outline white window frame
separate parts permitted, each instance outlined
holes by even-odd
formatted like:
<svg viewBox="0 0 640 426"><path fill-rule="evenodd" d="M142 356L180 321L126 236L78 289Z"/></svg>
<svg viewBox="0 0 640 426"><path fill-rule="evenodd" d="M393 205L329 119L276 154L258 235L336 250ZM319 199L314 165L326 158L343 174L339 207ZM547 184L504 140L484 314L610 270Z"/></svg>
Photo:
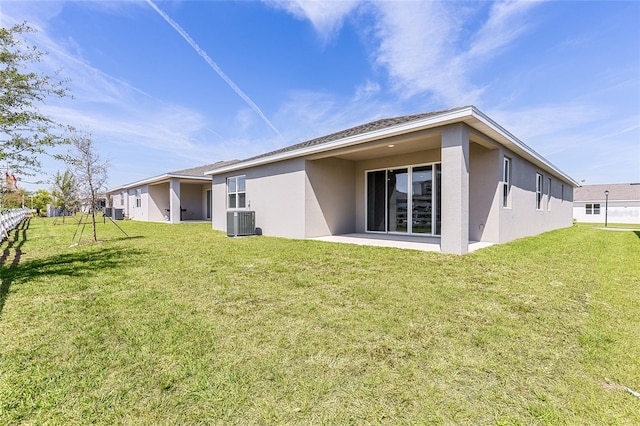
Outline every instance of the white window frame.
<svg viewBox="0 0 640 426"><path fill-rule="evenodd" d="M135 207L137 208L141 208L142 206L141 198L142 192L142 190L140 189L136 189L135 192Z"/></svg>
<svg viewBox="0 0 640 426"><path fill-rule="evenodd" d="M547 179L547 210L550 211L551 209L551 187L552 179L553 178L549 177Z"/></svg>
<svg viewBox="0 0 640 426"><path fill-rule="evenodd" d="M543 178L542 174L538 173L536 173L536 210L542 210L543 186Z"/></svg>
<svg viewBox="0 0 640 426"><path fill-rule="evenodd" d="M588 203L586 204L585 205L585 214L588 215L600 215L601 205L600 203Z"/></svg>
<svg viewBox="0 0 640 426"><path fill-rule="evenodd" d="M503 208L511 208L511 199L510 195L511 191L510 192L511 186L511 159L505 156L503 163Z"/></svg>
<svg viewBox="0 0 640 426"><path fill-rule="evenodd" d="M246 175L239 175L227 177L226 184L226 189L227 193L226 200L228 210L239 210L247 208L246 189ZM244 195L244 204L239 206L240 196L241 194ZM240 189L240 182L244 183L243 184L243 190ZM232 197L230 196L234 196L234 203L231 202ZM233 191L231 184L233 181Z"/></svg>
<svg viewBox="0 0 640 426"><path fill-rule="evenodd" d="M441 234L436 233L437 229L436 221L437 219L437 209L442 207L438 205L436 190L438 184L443 185L438 180L435 166L440 165L442 168L442 162L431 162L396 166L392 166L365 170L364 175L365 189L364 194L365 218L365 232L375 234L390 234L433 237L441 237ZM367 174L371 172L395 170L400 169L407 169L408 179L408 184L411 185L413 173L413 169L426 166L432 166L432 233L417 233L409 232L409 222L407 233L388 231L368 231L368 217L367 213L368 203L368 183ZM407 196L407 212L413 211L413 202L412 197ZM385 223L388 223L388 212L385 208Z"/></svg>

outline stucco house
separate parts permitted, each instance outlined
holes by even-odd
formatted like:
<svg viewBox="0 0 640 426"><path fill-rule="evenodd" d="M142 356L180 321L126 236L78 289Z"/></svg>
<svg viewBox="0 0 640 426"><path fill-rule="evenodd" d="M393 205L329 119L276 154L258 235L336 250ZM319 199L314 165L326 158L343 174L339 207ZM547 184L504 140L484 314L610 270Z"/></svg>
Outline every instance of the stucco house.
<svg viewBox="0 0 640 426"><path fill-rule="evenodd" d="M237 212L254 211L256 225L266 235L296 238L306 238L356 233L398 238L423 239L425 243L439 243L441 252L462 254L468 252L470 241L499 243L571 225L573 216L573 190L577 183L474 106L379 120L206 171L213 178L213 229L228 230L228 222Z"/></svg>
<svg viewBox="0 0 640 426"><path fill-rule="evenodd" d="M579 222L596 223L605 223L605 215L608 223L633 224L640 224L640 183L625 183L623 184L609 184L587 185L579 187L574 190L574 198L573 215L575 220ZM608 190L608 196L604 193Z"/></svg>
<svg viewBox="0 0 640 426"><path fill-rule="evenodd" d="M125 217L134 220L176 223L184 221L203 220L212 220L212 196L211 177L203 173L206 171L232 164L234 161L226 161L167 173L110 189L107 193L110 201L110 207L124 210Z"/></svg>

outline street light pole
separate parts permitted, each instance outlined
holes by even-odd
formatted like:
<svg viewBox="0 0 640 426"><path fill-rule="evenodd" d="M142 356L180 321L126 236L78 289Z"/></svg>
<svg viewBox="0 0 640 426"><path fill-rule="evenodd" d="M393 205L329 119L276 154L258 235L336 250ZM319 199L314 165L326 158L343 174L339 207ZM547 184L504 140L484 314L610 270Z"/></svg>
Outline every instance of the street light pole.
<svg viewBox="0 0 640 426"><path fill-rule="evenodd" d="M607 190L604 191L605 195L605 227L609 226L608 225L608 201L609 191Z"/></svg>

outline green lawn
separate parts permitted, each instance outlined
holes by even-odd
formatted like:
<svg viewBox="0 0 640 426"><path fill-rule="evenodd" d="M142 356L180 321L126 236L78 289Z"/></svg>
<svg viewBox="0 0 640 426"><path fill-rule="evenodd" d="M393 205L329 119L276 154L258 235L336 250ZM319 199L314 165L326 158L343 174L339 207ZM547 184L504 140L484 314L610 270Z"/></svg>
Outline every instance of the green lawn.
<svg viewBox="0 0 640 426"><path fill-rule="evenodd" d="M607 223L606 227L610 228L615 229L623 229L640 230L640 224L629 224L611 223ZM581 226L601 228L605 227L605 223L593 223L579 222L575 225Z"/></svg>
<svg viewBox="0 0 640 426"><path fill-rule="evenodd" d="M34 217L0 246L0 424L284 424L640 424L640 399L623 390L624 386L640 392L640 232L612 232L578 226L482 250L463 256L262 237L232 239L204 224L177 225L119 222L132 238L126 240L112 224L101 224L98 233L106 242L69 247L76 226Z"/></svg>

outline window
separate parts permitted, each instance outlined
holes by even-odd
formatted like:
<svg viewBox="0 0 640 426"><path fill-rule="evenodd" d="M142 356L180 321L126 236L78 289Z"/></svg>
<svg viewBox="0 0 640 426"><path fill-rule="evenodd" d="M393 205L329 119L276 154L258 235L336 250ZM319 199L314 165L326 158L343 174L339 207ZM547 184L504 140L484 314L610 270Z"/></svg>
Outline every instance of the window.
<svg viewBox="0 0 640 426"><path fill-rule="evenodd" d="M551 185L552 179L549 177L547 181L547 210L551 210Z"/></svg>
<svg viewBox="0 0 640 426"><path fill-rule="evenodd" d="M511 182L510 183L511 172L510 167L511 161L509 157L504 157L503 172L503 207L509 207L509 198Z"/></svg>
<svg viewBox="0 0 640 426"><path fill-rule="evenodd" d="M541 210L542 199L543 193L543 177L540 173L536 173L536 209Z"/></svg>
<svg viewBox="0 0 640 426"><path fill-rule="evenodd" d="M593 214L595 215L599 215L600 213L600 204L598 203L594 204L586 204L586 214L589 215Z"/></svg>
<svg viewBox="0 0 640 426"><path fill-rule="evenodd" d="M141 207L141 189L136 189L135 192L135 207Z"/></svg>
<svg viewBox="0 0 640 426"><path fill-rule="evenodd" d="M125 198L125 194L123 191L120 195L120 206L124 206Z"/></svg>
<svg viewBox="0 0 640 426"><path fill-rule="evenodd" d="M227 178L227 208L231 209L242 208L246 208L246 199L245 176L244 175L240 176L231 177Z"/></svg>

